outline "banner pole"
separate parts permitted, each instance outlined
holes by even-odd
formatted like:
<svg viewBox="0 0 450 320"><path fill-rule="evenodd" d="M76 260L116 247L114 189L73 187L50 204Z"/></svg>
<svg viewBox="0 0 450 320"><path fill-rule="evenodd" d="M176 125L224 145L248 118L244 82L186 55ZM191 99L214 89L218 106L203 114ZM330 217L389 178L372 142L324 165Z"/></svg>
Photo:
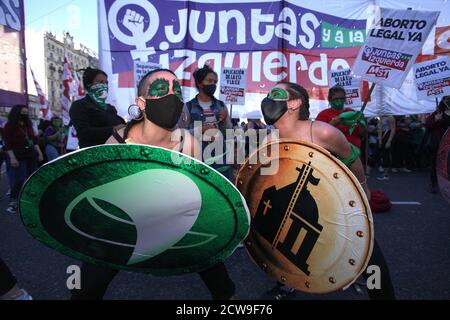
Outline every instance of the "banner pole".
<svg viewBox="0 0 450 320"><path fill-rule="evenodd" d="M361 112L364 113L365 108L366 108L370 98L371 98L372 93L375 87L375 82L374 84L373 82L371 86L368 94L361 109Z"/></svg>

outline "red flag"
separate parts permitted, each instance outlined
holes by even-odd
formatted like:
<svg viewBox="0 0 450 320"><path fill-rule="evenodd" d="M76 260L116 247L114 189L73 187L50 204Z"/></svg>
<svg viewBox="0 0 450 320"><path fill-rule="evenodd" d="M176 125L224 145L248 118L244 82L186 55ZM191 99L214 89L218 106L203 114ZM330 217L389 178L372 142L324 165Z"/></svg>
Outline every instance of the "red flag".
<svg viewBox="0 0 450 320"><path fill-rule="evenodd" d="M71 97L73 81L72 70L71 66L68 59L67 50L65 50L64 55L64 66L63 85L62 87L63 93L61 97L62 112L63 118L64 125L68 125L70 121L69 111L72 101Z"/></svg>
<svg viewBox="0 0 450 320"><path fill-rule="evenodd" d="M44 93L35 76L33 71L30 66L30 68L31 72L36 89L39 98L40 108L43 114L43 119L46 120L51 120L52 116L52 112L48 105L48 101L46 98Z"/></svg>
<svg viewBox="0 0 450 320"><path fill-rule="evenodd" d="M85 93L80 81L77 73L76 70L74 70L73 75L74 82L73 91L73 95L76 99L80 99L84 97L85 95Z"/></svg>

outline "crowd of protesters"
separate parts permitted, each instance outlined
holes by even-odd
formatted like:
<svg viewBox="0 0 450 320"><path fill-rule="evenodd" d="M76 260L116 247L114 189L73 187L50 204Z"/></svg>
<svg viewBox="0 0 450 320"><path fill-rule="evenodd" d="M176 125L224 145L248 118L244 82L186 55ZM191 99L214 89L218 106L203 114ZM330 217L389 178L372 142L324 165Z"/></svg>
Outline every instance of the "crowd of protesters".
<svg viewBox="0 0 450 320"><path fill-rule="evenodd" d="M225 129L257 130L270 128L258 118L249 118L246 122L233 118L223 102L214 98L217 88L218 75L212 68L206 66L193 73L198 93L195 98L183 105L172 101L182 101L180 85L170 71L166 70L164 75L171 81L161 81L149 89L162 99L171 98L164 106L170 108L177 106L167 115L168 110L147 109L153 104L151 99L144 100L136 98L137 115L128 125L118 114L116 108L106 102L108 94L108 77L104 71L87 68L82 79L87 92L86 97L73 103L70 112L71 121L78 133L79 143L81 148L103 144L112 136L121 131L123 137L131 136L137 141L142 138L134 134L139 123L146 124L146 128L157 133L164 129L170 129L178 122L178 126L193 130L195 122L201 121L204 134L215 136L214 130L226 137ZM450 97L445 97L432 115L385 116L364 119L362 114L345 107L345 90L341 87L332 87L328 97L330 108L323 111L318 115L316 120L326 122L342 131L350 144L353 152L363 155L363 160L366 164L366 174L370 176L375 171L379 180L389 180L395 172L410 173L414 170L430 168L430 192L437 193L436 156L440 140L450 125ZM12 108L1 132L2 151L0 155L0 167L5 161L9 187L9 202L6 212L16 213L18 209L18 199L21 187L29 176L42 164L56 159L67 152L66 148L68 128L58 116L48 121L41 121L38 126L34 126L28 115L28 108L24 105L17 105ZM10 272L0 271L9 276L11 286L8 297L29 298L25 291L18 288L15 280ZM233 182L236 168L223 165L212 165ZM100 274L112 278L116 274L116 270L99 270L91 266L84 266L90 270L89 274ZM89 292L88 297L101 298L110 280L99 291L93 289ZM227 280L227 273L222 265L212 273L223 275L223 279ZM344 113L355 121L353 126L346 125ZM152 129L143 118L158 126ZM82 295L77 292L73 292L73 299ZM225 157L226 152L222 155L211 155L215 157ZM226 293L226 298L232 297L232 293ZM203 142L203 149L207 146L208 142ZM247 140L246 156L249 153ZM2 264L2 269L7 270L6 265Z"/></svg>

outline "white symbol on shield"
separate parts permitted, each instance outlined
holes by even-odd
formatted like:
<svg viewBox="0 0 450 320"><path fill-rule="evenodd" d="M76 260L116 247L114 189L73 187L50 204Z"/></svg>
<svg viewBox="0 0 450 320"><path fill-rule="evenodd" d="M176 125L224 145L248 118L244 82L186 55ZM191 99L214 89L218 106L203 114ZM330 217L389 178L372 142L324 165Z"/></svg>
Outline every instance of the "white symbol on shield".
<svg viewBox="0 0 450 320"><path fill-rule="evenodd" d="M200 189L190 178L183 174L175 171L164 169L150 169L85 191L73 200L65 210L64 218L67 225L76 233L90 239L119 246L133 248L133 252L127 265L135 264L149 259L167 250L174 250L191 248L204 245L216 239L218 235L191 231L199 216L202 205L202 197ZM97 213L121 223L135 226L137 234L136 243L123 243L89 234L81 227L77 227L74 223L72 217L75 208L82 200L87 200ZM126 213L131 220L127 220L112 214L99 206L96 200L105 201ZM194 237L197 242L176 245L187 235Z"/></svg>
<svg viewBox="0 0 450 320"><path fill-rule="evenodd" d="M111 31L118 40L127 45L136 46L135 50L131 51L132 59L148 62L148 57L156 52L154 47L147 47L146 43L153 39L156 34L159 27L159 14L153 4L145 0L117 0L112 5L108 14L108 23ZM136 11L127 8L125 15L121 16L119 14L120 10L129 5L141 6L145 10L149 18L149 26L145 31L144 17ZM122 20L122 24L132 35L125 34L119 27L119 20Z"/></svg>

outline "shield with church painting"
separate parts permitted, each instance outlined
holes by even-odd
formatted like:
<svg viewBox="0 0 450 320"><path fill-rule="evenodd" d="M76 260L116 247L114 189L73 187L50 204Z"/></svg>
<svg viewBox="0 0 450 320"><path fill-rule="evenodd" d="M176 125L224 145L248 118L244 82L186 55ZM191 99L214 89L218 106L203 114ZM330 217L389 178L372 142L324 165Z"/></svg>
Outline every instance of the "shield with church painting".
<svg viewBox="0 0 450 320"><path fill-rule="evenodd" d="M269 143L252 154L240 170L236 182L237 186L247 201L252 219L251 231L245 242L248 252L257 265L276 280L300 291L311 293L326 293L349 287L366 268L370 257L373 245L373 221L368 201L360 184L356 178L345 165L323 148L312 144L289 140L281 140Z"/></svg>
<svg viewBox="0 0 450 320"><path fill-rule="evenodd" d="M226 259L248 234L250 218L245 201L234 185L218 172L201 162L177 152L143 145L106 145L81 150L60 158L41 167L24 185L20 198L20 212L24 224L31 235L48 246L64 254L82 261L102 266L162 276L202 271Z"/></svg>
<svg viewBox="0 0 450 320"><path fill-rule="evenodd" d="M450 130L449 128L441 140L438 152L436 168L439 187L441 193L444 198L450 203Z"/></svg>

